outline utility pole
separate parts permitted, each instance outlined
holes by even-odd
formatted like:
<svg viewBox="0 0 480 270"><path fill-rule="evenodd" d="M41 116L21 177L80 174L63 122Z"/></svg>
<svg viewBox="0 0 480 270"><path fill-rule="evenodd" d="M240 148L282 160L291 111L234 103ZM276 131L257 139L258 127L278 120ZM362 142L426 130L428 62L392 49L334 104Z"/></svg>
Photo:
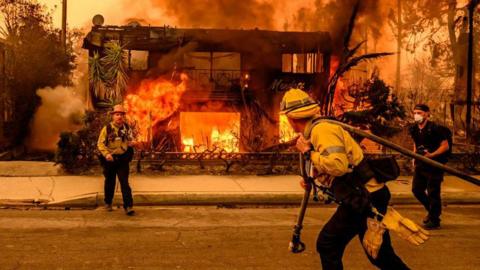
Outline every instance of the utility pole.
<svg viewBox="0 0 480 270"><path fill-rule="evenodd" d="M61 42L64 49L66 51L67 46L66 45L66 40L67 22L67 0L62 0L62 25L61 38Z"/></svg>
<svg viewBox="0 0 480 270"><path fill-rule="evenodd" d="M402 35L402 21L401 14L402 16L401 7L401 0L397 0L397 56L396 71L395 90L398 94L400 90L400 86L401 66L401 55Z"/></svg>
<svg viewBox="0 0 480 270"><path fill-rule="evenodd" d="M471 0L468 6L468 14L469 18L468 21L469 25L468 26L469 30L468 35L468 42L467 75L467 109L466 116L467 136L467 140L471 138L471 117L472 103L473 81L473 60L474 62L473 55L474 45L473 41L474 35L474 12L476 7L479 3L479 0Z"/></svg>

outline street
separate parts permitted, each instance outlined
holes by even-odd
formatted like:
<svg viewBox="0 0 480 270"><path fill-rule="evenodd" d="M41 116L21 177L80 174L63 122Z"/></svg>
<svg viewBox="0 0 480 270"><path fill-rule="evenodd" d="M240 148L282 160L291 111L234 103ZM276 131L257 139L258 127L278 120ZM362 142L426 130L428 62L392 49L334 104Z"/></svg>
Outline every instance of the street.
<svg viewBox="0 0 480 270"><path fill-rule="evenodd" d="M129 218L117 207L114 212L105 212L101 209L91 210L36 210L0 209L0 269L320 269L320 261L315 249L316 237L321 227L334 211L333 207L317 207L308 209L302 237L308 249L300 254L290 254L287 249L298 208L227 208L205 207L136 207L137 215ZM431 239L423 246L415 247L394 235L393 242L396 251L412 269L480 269L480 259L478 252L480 245L480 217L479 206L449 206L444 208L442 230L432 231ZM344 269L375 269L369 263L356 237L346 249L344 257ZM424 210L416 206L397 206L399 212L419 223L424 215Z"/></svg>

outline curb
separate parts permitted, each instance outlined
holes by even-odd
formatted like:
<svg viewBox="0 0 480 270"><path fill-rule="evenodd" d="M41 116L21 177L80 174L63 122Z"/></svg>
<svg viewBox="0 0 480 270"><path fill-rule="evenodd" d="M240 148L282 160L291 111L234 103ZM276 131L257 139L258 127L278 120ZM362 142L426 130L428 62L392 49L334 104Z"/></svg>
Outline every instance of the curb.
<svg viewBox="0 0 480 270"><path fill-rule="evenodd" d="M221 206L242 205L299 205L303 197L303 193L153 193L134 194L134 205L143 206L210 206L214 205ZM103 194L96 193L56 202L28 200L0 200L0 207L28 207L51 208L94 208L103 205ZM465 192L463 193L448 193L442 195L442 202L444 205L449 204L480 204L480 193L476 192ZM420 203L410 194L404 193L392 193L391 205L416 205ZM114 201L114 205L122 205L121 194L116 194ZM320 203L311 202L323 207L326 204Z"/></svg>

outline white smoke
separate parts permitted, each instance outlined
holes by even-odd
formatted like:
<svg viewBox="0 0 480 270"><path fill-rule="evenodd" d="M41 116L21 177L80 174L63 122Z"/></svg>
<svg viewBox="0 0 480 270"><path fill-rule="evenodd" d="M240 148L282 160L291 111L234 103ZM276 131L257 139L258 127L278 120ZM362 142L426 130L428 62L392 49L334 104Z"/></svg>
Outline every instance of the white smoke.
<svg viewBox="0 0 480 270"><path fill-rule="evenodd" d="M33 119L31 129L31 134L27 142L27 147L32 150L55 151L60 133L68 131L76 131L82 127L82 119L85 113L86 108L85 103L81 96L76 93L76 87L68 87L58 86L54 88L49 87L37 90L37 94L41 99L41 105L37 110Z"/></svg>

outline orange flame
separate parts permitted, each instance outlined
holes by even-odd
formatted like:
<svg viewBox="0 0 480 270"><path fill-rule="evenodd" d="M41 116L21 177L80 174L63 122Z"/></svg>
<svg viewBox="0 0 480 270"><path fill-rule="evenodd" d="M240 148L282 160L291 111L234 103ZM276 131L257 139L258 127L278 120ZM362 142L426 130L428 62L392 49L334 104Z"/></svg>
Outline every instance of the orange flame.
<svg viewBox="0 0 480 270"><path fill-rule="evenodd" d="M239 140L238 142L239 133L240 113L216 112L181 112L180 117L180 129L182 138L183 150L185 152L202 152L208 150L223 150L229 152L239 152Z"/></svg>
<svg viewBox="0 0 480 270"><path fill-rule="evenodd" d="M280 131L279 137L279 141L280 143L284 143L289 141L296 137L297 135L289 123L287 118L286 115L281 114L279 120L279 133Z"/></svg>
<svg viewBox="0 0 480 270"><path fill-rule="evenodd" d="M329 78L331 78L339 66L340 62L338 56L333 55L331 56L330 65Z"/></svg>
<svg viewBox="0 0 480 270"><path fill-rule="evenodd" d="M345 112L343 111L345 110L344 106L348 105L348 104L345 99L346 95L348 95L346 87L342 79L343 78L339 78L337 82L336 89L333 100L334 112L334 116L338 116Z"/></svg>
<svg viewBox="0 0 480 270"><path fill-rule="evenodd" d="M186 152L194 152L194 148L195 144L194 143L194 139L192 138L184 138L182 141L183 147L184 145L183 151Z"/></svg>
<svg viewBox="0 0 480 270"><path fill-rule="evenodd" d="M129 119L137 129L138 133L136 140L140 142L146 142L150 141L153 135L152 132L152 128L158 123L170 117L177 111L180 106L180 101L186 89L186 84L187 76L183 74L181 76L181 83L177 85L174 84L170 81L164 79L148 80L142 81L138 89L133 93L126 96L125 101L125 106L128 112Z"/></svg>

